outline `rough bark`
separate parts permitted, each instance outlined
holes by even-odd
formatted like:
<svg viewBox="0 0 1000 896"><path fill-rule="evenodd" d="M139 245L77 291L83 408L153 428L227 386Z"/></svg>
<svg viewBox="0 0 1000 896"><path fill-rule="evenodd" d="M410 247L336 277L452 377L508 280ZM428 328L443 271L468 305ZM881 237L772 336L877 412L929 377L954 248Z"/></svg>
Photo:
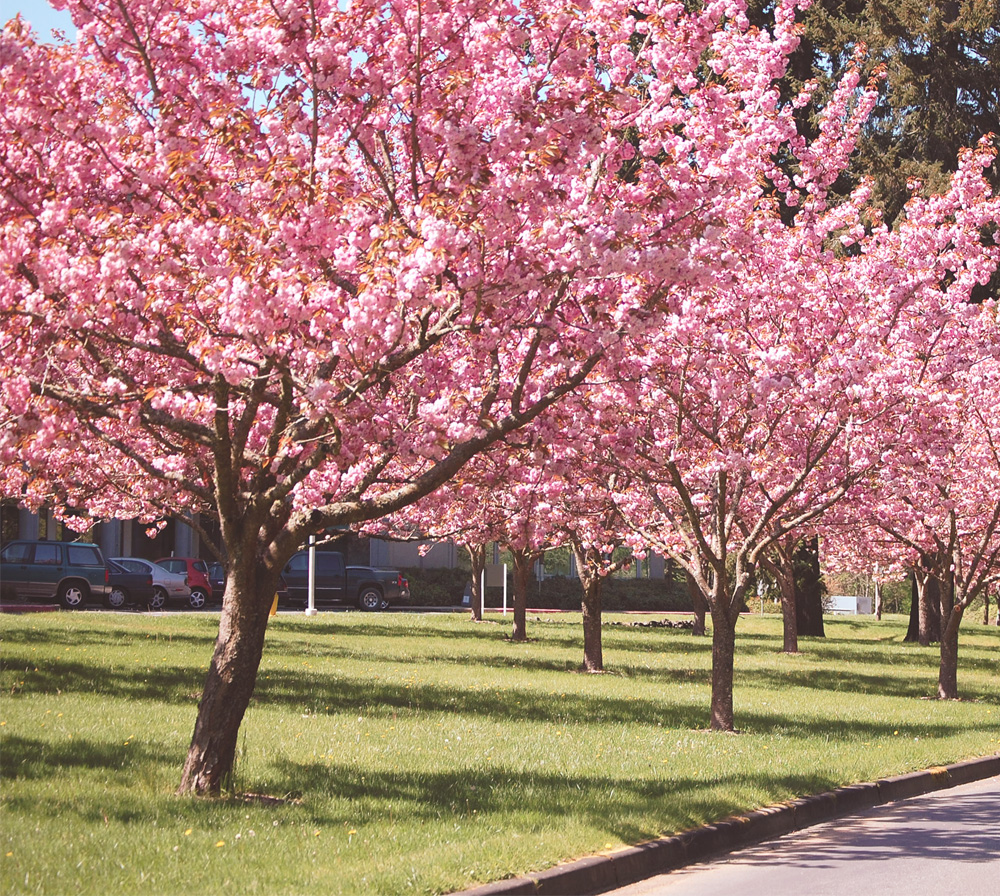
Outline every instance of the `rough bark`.
<svg viewBox="0 0 1000 896"><path fill-rule="evenodd" d="M264 646L264 639L276 585L276 574L241 575L230 570L221 612L219 632L203 691L192 739L182 773L178 793L218 794L230 779L234 770L239 729L253 693Z"/></svg>
<svg viewBox="0 0 1000 896"><path fill-rule="evenodd" d="M782 653L795 654L799 652L798 643L798 633L796 603L797 591L795 584L794 571L790 574L784 574L779 577L783 624L783 642Z"/></svg>
<svg viewBox="0 0 1000 896"><path fill-rule="evenodd" d="M797 607L800 591L797 585L797 550L793 535L789 535L774 544L771 551L761 557L760 563L776 580L779 588L783 628L783 643L782 652L792 654L798 653L798 625L799 613Z"/></svg>
<svg viewBox="0 0 1000 896"><path fill-rule="evenodd" d="M913 569L911 580L911 609L908 630L904 642L917 642L922 646L927 646L940 640L940 596L938 580L923 569Z"/></svg>
<svg viewBox="0 0 1000 896"><path fill-rule="evenodd" d="M527 640L526 621L527 596L532 573L532 567L538 556L535 552L517 549L511 549L513 561L513 628L511 636L511 641L522 642Z"/></svg>
<svg viewBox="0 0 1000 896"><path fill-rule="evenodd" d="M713 626L712 647L711 702L711 729L729 732L735 731L733 693L735 645L735 621L730 620L724 608L717 601L712 613Z"/></svg>
<svg viewBox="0 0 1000 896"><path fill-rule="evenodd" d="M795 551L795 601L797 636L825 637L823 610L823 597L824 589L820 567L818 538L814 537L801 540Z"/></svg>
<svg viewBox="0 0 1000 896"><path fill-rule="evenodd" d="M602 579L596 575L591 582L585 587L582 603L584 642L584 649L583 670L589 672L603 672L602 621Z"/></svg>
<svg viewBox="0 0 1000 896"><path fill-rule="evenodd" d="M470 601L471 620L478 622L482 620L482 580L486 562L486 544L479 545L465 545L470 557L472 576L472 595Z"/></svg>
<svg viewBox="0 0 1000 896"><path fill-rule="evenodd" d="M687 572L686 577L688 593L692 602L694 622L693 629L693 634L700 636L705 636L707 632L706 625L706 617L709 607L705 598L692 575Z"/></svg>
<svg viewBox="0 0 1000 896"><path fill-rule="evenodd" d="M910 600L910 607L907 631L903 642L914 643L919 641L919 592L915 574L911 569L910 576L910 583L911 589Z"/></svg>
<svg viewBox="0 0 1000 896"><path fill-rule="evenodd" d="M940 634L940 656L937 694L940 699L958 699L957 673L960 624L968 602L965 594L956 594L956 584L953 574L948 574L943 582L939 582Z"/></svg>
<svg viewBox="0 0 1000 896"><path fill-rule="evenodd" d="M602 621L602 593L603 579L600 574L602 559L599 552L593 548L586 548L574 542L573 549L576 560L577 572L583 591L582 605L584 642L583 670L587 672L603 672Z"/></svg>
<svg viewBox="0 0 1000 896"><path fill-rule="evenodd" d="M965 607L956 604L949 612L941 632L939 674L937 690L938 699L958 699L958 686L957 679L959 636L959 630Z"/></svg>
<svg viewBox="0 0 1000 896"><path fill-rule="evenodd" d="M932 643L940 641L941 633L941 584L937 578L932 575L923 576L922 585L918 575L918 619L919 623L918 640L921 646L928 646Z"/></svg>

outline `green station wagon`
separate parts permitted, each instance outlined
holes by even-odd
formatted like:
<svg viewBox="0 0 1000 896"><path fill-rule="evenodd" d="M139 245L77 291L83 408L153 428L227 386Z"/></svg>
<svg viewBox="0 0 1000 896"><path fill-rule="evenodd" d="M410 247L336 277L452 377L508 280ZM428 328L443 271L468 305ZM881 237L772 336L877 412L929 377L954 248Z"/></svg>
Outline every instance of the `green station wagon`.
<svg viewBox="0 0 1000 896"><path fill-rule="evenodd" d="M94 544L76 542L68 543L49 541L11 541L0 553L0 586L4 600L31 600L46 601L55 596L65 608L75 609L92 600L107 601L110 595L109 575L101 550Z"/></svg>

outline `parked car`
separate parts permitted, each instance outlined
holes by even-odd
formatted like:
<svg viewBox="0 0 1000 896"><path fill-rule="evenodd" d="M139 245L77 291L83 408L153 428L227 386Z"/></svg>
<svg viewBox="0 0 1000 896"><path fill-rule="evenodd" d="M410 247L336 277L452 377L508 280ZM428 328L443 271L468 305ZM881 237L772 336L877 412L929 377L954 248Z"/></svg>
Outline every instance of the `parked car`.
<svg viewBox="0 0 1000 896"><path fill-rule="evenodd" d="M208 565L208 574L211 587L214 595L220 597L225 593L226 575L225 567L221 563L215 562ZM287 586L283 578L279 576L278 593L279 601L283 602L287 600L288 596Z"/></svg>
<svg viewBox="0 0 1000 896"><path fill-rule="evenodd" d="M168 557L155 561L158 565L170 572L186 575L190 590L189 605L193 608L200 608L206 605L213 597L213 593L208 576L208 566L206 562L198 558L176 557Z"/></svg>
<svg viewBox="0 0 1000 896"><path fill-rule="evenodd" d="M409 597L409 587L407 579L398 570L346 565L344 555L333 551L315 551L315 603L352 603L365 610L383 610L393 602L405 600ZM284 569L282 575L288 587L288 601L295 603L306 603L308 599L308 575L309 551L303 550L294 555Z"/></svg>
<svg viewBox="0 0 1000 896"><path fill-rule="evenodd" d="M34 541L18 540L7 544L0 553L0 585L4 599L45 600L57 597L62 606L69 609L79 608L91 600L107 601L111 591L109 583L110 574L100 549L94 544L78 542L67 543L41 540Z"/></svg>
<svg viewBox="0 0 1000 896"><path fill-rule="evenodd" d="M208 575L210 587L214 596L219 597L224 594L226 575L224 566L218 562L214 562L208 565Z"/></svg>
<svg viewBox="0 0 1000 896"><path fill-rule="evenodd" d="M150 605L153 599L154 591L153 579L151 573L144 568L137 571L128 568L109 558L106 562L109 573L109 583L110 589L106 601L108 606L115 609L123 607L128 604Z"/></svg>
<svg viewBox="0 0 1000 896"><path fill-rule="evenodd" d="M111 560L133 572L146 572L152 576L153 593L148 602L149 609L160 610L171 600L178 600L190 603L192 591L188 583L186 574L171 572L159 565L143 558L121 557L116 557Z"/></svg>

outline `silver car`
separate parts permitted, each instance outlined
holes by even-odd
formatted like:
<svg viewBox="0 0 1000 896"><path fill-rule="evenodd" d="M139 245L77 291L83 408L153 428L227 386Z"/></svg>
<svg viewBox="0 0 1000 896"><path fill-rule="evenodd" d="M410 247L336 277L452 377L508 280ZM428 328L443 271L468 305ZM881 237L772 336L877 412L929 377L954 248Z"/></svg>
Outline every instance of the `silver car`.
<svg viewBox="0 0 1000 896"><path fill-rule="evenodd" d="M158 610L163 608L168 600L183 600L190 605L192 592L185 575L177 573L170 572L157 564L145 559L124 557L126 558L110 558L115 562L129 570L135 572L149 573L153 580L153 596L149 604L150 609Z"/></svg>

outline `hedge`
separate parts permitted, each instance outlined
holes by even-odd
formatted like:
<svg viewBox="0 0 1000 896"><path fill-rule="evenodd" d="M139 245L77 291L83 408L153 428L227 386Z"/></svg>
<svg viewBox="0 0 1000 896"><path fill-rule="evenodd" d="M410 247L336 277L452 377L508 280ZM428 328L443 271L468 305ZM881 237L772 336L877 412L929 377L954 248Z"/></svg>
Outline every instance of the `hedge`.
<svg viewBox="0 0 1000 896"><path fill-rule="evenodd" d="M684 582L676 579L642 579L609 577L604 582L602 606L607 611L647 610L660 612L669 611L692 611L692 607ZM460 606L470 578L467 570L442 568L425 569L407 568L402 571L409 581L411 597L404 604L410 606ZM546 578L540 582L533 577L529 585L528 604L529 608L579 610L582 598L582 588L577 578L555 576ZM486 607L502 606L502 591L498 588L489 588L486 597ZM508 582L508 603L513 601L512 587Z"/></svg>

